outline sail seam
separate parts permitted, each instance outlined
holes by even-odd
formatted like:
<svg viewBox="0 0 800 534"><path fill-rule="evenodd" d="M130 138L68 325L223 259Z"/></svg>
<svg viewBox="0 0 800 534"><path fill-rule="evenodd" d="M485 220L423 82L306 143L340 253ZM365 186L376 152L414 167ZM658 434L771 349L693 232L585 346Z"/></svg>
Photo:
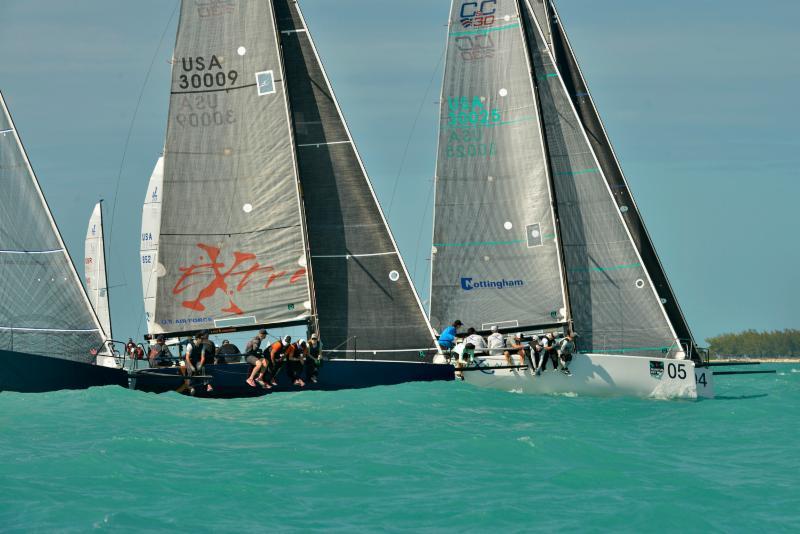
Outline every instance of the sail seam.
<svg viewBox="0 0 800 534"><path fill-rule="evenodd" d="M41 332L71 333L74 332L78 333L99 332L103 330L98 328L92 329L63 329L41 328L14 327L8 326L0 326L0 330L22 331Z"/></svg>
<svg viewBox="0 0 800 534"><path fill-rule="evenodd" d="M318 147L326 145L349 144L353 142L349 140L343 140L345 141L324 142L314 143L298 144L297 147Z"/></svg>
<svg viewBox="0 0 800 534"><path fill-rule="evenodd" d="M192 94L203 93L220 92L224 91L226 92L253 87L257 86L256 82L251 84L241 86L228 88L210 89L197 90L189 91L171 91L170 95L171 94ZM274 82L275 83L281 82L283 80L275 79Z"/></svg>
<svg viewBox="0 0 800 534"><path fill-rule="evenodd" d="M475 30L456 32L450 32L448 36L455 37L459 36L476 35L481 35L516 28L520 26L519 23L514 23L508 25L499 27L486 29L482 30Z"/></svg>
<svg viewBox="0 0 800 534"><path fill-rule="evenodd" d="M350 258L367 257L389 255L395 255L398 253L395 251L389 251L391 252L373 253L355 254L333 255L312 255L311 258Z"/></svg>
<svg viewBox="0 0 800 534"><path fill-rule="evenodd" d="M302 225L298 224L294 225L266 228L244 232L234 232L212 233L161 233L160 236L221 236L244 235L260 233L265 232L299 227Z"/></svg>
<svg viewBox="0 0 800 534"><path fill-rule="evenodd" d="M0 250L0 253L7 254L48 254L62 252L65 250L63 249L55 249L51 250L35 251L13 250Z"/></svg>

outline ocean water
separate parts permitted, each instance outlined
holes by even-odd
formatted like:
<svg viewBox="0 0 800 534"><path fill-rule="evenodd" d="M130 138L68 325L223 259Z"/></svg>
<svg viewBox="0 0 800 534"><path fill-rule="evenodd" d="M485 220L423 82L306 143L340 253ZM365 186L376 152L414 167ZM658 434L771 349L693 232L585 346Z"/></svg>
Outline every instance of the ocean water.
<svg viewBox="0 0 800 534"><path fill-rule="evenodd" d="M45 394L0 393L0 531L205 531L228 532L309 530L360 531L612 531L800 532L800 364L779 364L777 375L723 376L716 379L718 399L695 402L527 396L478 388L461 383L421 383L339 392L301 392L244 400L200 400L173 394L156 396L113 387Z"/></svg>

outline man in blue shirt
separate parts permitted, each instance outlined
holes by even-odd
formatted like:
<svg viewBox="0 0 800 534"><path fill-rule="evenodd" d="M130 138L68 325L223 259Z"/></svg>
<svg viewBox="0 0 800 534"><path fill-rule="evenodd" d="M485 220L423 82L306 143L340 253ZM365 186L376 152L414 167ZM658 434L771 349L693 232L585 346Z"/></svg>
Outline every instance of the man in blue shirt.
<svg viewBox="0 0 800 534"><path fill-rule="evenodd" d="M438 342L441 348L447 350L451 350L455 345L455 340L457 333L458 328L464 324L460 320L456 320L452 325L445 328L443 332L440 334Z"/></svg>

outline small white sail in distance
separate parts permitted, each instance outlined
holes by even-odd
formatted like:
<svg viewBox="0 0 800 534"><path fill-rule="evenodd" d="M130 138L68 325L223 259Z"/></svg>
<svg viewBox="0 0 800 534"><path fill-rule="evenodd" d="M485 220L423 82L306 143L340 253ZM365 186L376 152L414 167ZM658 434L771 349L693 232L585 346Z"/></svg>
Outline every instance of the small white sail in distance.
<svg viewBox="0 0 800 534"><path fill-rule="evenodd" d="M89 221L85 243L84 272L87 292L91 303L103 329L106 338L111 338L112 334L111 328L105 258L102 213L102 200L96 204Z"/></svg>
<svg viewBox="0 0 800 534"><path fill-rule="evenodd" d="M158 277L164 273L159 273L158 248L161 220L161 201L163 181L164 158L160 157L157 162L150 178L145 199L143 204L140 249L140 260L144 306L147 320L147 329L150 334L160 333L161 329L154 323L154 315L156 299L156 293Z"/></svg>

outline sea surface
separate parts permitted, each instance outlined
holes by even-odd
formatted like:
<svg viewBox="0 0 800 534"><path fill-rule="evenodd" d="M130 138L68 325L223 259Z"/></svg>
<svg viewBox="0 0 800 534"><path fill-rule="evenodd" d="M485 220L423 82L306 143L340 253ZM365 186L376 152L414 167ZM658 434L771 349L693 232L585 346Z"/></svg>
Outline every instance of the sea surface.
<svg viewBox="0 0 800 534"><path fill-rule="evenodd" d="M247 400L201 400L173 394L153 395L113 387L42 394L0 393L0 531L208 531L223 532L332 530L337 531L420 531L739 532L800 532L800 363L763 366L778 369L777 375L717 376L717 399L694 402L591 398L570 396L537 397L483 389L461 383L418 383L353 391L288 393Z"/></svg>

